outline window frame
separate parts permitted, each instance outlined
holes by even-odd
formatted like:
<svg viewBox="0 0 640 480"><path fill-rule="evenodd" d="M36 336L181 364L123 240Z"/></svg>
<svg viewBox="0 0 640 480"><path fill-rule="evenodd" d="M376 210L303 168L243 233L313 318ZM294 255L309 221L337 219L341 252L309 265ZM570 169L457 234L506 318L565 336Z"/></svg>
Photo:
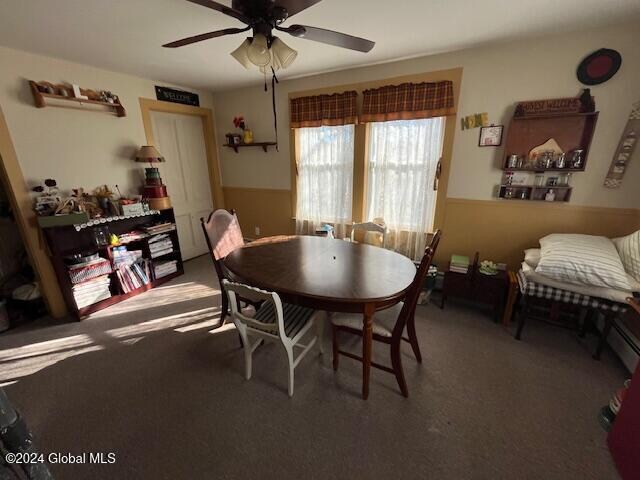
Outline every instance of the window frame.
<svg viewBox="0 0 640 480"><path fill-rule="evenodd" d="M312 95L329 94L349 90L357 90L360 102L363 91L370 88L376 88L391 84L397 84L407 82L436 82L450 79L453 83L455 108L457 111L463 70L462 66L450 69L348 84L336 85L328 87L292 92L288 94L288 99ZM368 159L369 123L355 125L352 212L352 222L365 222L365 204L367 196L366 188L368 183ZM434 218L433 229L443 228L447 198L447 191L453 146L457 122L457 114L453 114L446 117L439 179ZM290 163L290 185L292 221L292 230L295 223L297 200L297 163L299 158L297 129L290 129L289 141Z"/></svg>

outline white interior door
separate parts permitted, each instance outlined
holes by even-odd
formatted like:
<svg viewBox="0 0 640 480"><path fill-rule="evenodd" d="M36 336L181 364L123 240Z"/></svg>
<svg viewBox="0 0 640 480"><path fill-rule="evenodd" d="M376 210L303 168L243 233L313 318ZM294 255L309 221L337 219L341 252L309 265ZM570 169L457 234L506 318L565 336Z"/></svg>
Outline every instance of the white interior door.
<svg viewBox="0 0 640 480"><path fill-rule="evenodd" d="M200 217L206 217L213 208L209 177L209 173L202 119L198 116L151 111L151 118L155 145L167 161L159 166L163 182L167 188L175 214L177 228L183 259L188 259L207 253L208 249L200 223Z"/></svg>

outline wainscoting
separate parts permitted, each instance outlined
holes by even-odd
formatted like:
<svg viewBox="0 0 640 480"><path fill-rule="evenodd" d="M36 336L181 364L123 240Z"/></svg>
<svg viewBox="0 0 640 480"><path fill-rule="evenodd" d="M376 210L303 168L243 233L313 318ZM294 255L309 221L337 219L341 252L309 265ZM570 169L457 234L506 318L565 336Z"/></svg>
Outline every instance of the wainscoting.
<svg viewBox="0 0 640 480"><path fill-rule="evenodd" d="M517 268L522 261L524 249L538 246L538 239L550 233L581 233L613 237L626 235L640 228L640 209L625 209L563 205L554 205L513 200L501 201L488 201L447 198L443 226L443 238L436 261L446 262L453 253L471 256L479 250L481 258L507 263L511 268Z"/></svg>
<svg viewBox="0 0 640 480"><path fill-rule="evenodd" d="M517 201L475 200L447 198L441 227L444 233L436 258L438 264L443 267L453 253L471 256L478 250L482 258L507 263L510 268L517 268L522 260L524 249L538 246L538 239L549 233L582 233L614 237L628 234L640 228L640 209L626 209L549 204ZM244 235L248 237L256 237L255 226L260 227L260 236L294 233L293 213L290 190L223 187L226 207L236 209Z"/></svg>
<svg viewBox="0 0 640 480"><path fill-rule="evenodd" d="M289 190L230 187L223 187L225 203L225 208L236 210L244 236L250 238L286 234L293 234L295 229L291 203L291 194ZM260 235L255 234L255 227L260 227Z"/></svg>

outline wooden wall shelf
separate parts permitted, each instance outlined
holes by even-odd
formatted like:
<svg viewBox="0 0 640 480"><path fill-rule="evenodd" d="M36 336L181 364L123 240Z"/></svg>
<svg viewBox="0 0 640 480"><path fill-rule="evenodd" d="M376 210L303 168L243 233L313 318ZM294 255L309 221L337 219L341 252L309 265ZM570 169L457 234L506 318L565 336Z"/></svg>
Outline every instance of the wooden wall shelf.
<svg viewBox="0 0 640 480"><path fill-rule="evenodd" d="M594 133L598 116L598 112L553 114L545 115L534 115L523 117L514 117L510 123L505 144L503 164L503 170L507 171L556 172L577 172L585 170L592 138ZM513 154L520 156L526 160L531 149L542 144L551 138L555 139L560 147L567 155L567 161L569 161L573 150L583 150L582 165L578 168L567 167L563 168L542 168L537 166L514 168L508 167L508 157Z"/></svg>
<svg viewBox="0 0 640 480"><path fill-rule="evenodd" d="M540 201L548 201L549 203L568 202L570 199L572 191L572 187L567 185L549 186L519 185L500 185L499 190L499 198L507 200ZM556 196L555 200L549 201L545 199L545 195L549 190L553 190ZM507 193L510 188L513 192L513 196L507 196ZM520 194L525 193L525 198Z"/></svg>
<svg viewBox="0 0 640 480"><path fill-rule="evenodd" d="M239 148L250 147L261 147L266 154L269 146L277 146L277 142L254 142L252 143L228 144L224 144L225 147L231 148L237 153L239 153Z"/></svg>
<svg viewBox="0 0 640 480"><path fill-rule="evenodd" d="M82 108L85 106L95 107L93 106L106 107L103 111L112 113L119 117L126 117L126 111L121 103L111 103L99 100L83 99L67 96L42 92L39 90L37 82L29 81L36 108L43 108L47 106L74 108Z"/></svg>

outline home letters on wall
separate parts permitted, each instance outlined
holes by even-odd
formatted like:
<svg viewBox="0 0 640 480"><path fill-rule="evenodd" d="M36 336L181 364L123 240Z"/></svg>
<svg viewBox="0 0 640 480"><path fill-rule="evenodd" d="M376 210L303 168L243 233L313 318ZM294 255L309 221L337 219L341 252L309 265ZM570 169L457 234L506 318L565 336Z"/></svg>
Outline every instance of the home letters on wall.
<svg viewBox="0 0 640 480"><path fill-rule="evenodd" d="M612 159L611 165L604 182L604 186L608 188L618 188L621 186L623 177L632 157L640 135L640 101L634 104L633 108L621 137L620 141Z"/></svg>
<svg viewBox="0 0 640 480"><path fill-rule="evenodd" d="M477 128L489 125L488 124L488 113L484 112L470 115L461 118L461 129L464 130Z"/></svg>

